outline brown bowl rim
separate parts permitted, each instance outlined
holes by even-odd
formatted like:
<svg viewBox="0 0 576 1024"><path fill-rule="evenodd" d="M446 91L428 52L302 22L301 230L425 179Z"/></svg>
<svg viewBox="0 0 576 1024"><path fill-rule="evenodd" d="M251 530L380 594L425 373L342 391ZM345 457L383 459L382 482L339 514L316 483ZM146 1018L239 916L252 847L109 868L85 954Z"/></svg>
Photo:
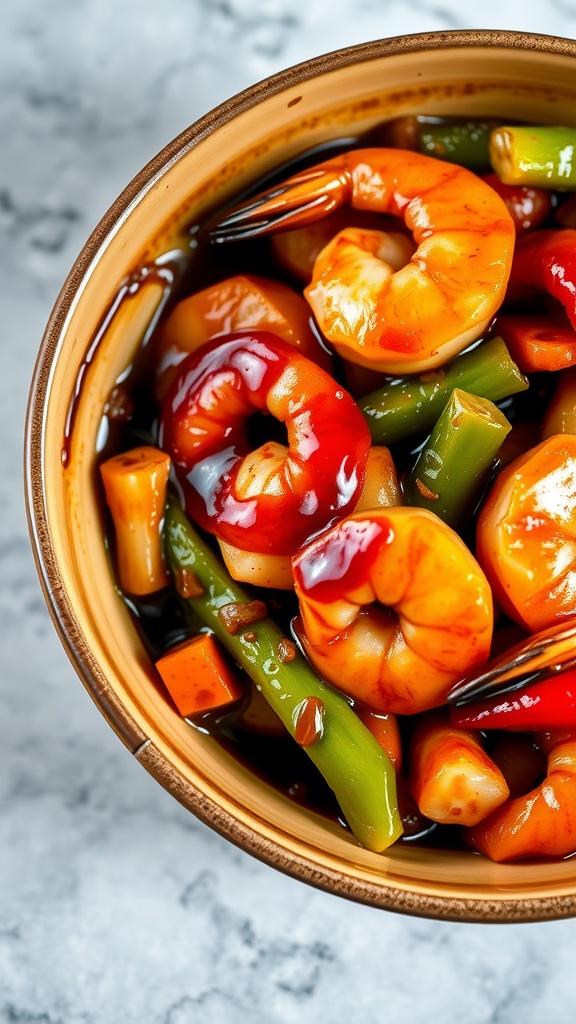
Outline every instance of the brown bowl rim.
<svg viewBox="0 0 576 1024"><path fill-rule="evenodd" d="M101 245L127 208L145 195L152 181L206 137L244 111L290 87L300 85L316 75L377 58L425 50L476 47L529 50L576 57L576 41L543 34L494 30L456 30L412 34L374 40L324 54L261 80L212 109L172 140L135 176L108 209L80 251L55 302L42 339L32 378L25 423L24 458L26 513L35 562L46 603L61 642L84 686L125 745L159 782L202 821L230 841L268 865L320 889L372 906L428 918L481 923L543 921L576 915L576 895L541 896L494 899L451 897L407 890L357 879L281 847L226 811L186 780L140 729L117 697L90 653L79 622L65 590L55 554L45 502L43 426L44 408L49 389L51 368L65 321L84 277Z"/></svg>

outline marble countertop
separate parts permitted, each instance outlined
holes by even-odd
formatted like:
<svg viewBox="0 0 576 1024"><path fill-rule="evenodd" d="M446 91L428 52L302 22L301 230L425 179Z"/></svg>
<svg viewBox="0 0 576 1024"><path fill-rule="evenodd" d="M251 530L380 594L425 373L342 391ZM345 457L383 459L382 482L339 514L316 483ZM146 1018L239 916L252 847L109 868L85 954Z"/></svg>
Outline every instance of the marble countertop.
<svg viewBox="0 0 576 1024"><path fill-rule="evenodd" d="M557 1024L573 1020L575 921L502 927L438 923L379 912L313 890L258 863L200 824L150 778L117 740L83 690L58 641L40 593L28 540L21 485L21 440L27 391L35 356L49 311L76 253L113 198L145 162L200 114L257 79L318 53L368 39L421 30L476 27L522 29L567 36L576 35L576 0L484 0L477 10L451 0L180 0L3 0L0 45L0 307L2 311L0 395L0 673L2 720L0 791L0 1023L5 1024L288 1024L304 1021L466 1021L470 1024L536 1024L546 1016Z"/></svg>

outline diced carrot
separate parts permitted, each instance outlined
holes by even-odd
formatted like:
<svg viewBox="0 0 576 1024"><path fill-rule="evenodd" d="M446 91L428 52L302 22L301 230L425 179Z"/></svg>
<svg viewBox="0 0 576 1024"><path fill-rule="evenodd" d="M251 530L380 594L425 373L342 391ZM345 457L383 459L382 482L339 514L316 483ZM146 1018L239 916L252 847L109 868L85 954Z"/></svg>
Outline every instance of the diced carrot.
<svg viewBox="0 0 576 1024"><path fill-rule="evenodd" d="M130 594L143 595L154 593L167 585L169 578L164 564L161 527L165 506L170 464L170 457L160 449L150 446L140 446L111 458L101 464L100 469L107 502L115 527L118 578L122 589Z"/></svg>
<svg viewBox="0 0 576 1024"><path fill-rule="evenodd" d="M177 708L183 717L189 717L233 703L243 695L242 686L222 654L214 635L206 633L197 636L175 647L156 662L156 667Z"/></svg>
<svg viewBox="0 0 576 1024"><path fill-rule="evenodd" d="M576 332L568 320L557 320L547 315L510 315L498 317L495 327L496 332L501 336L513 359L523 373L542 371L556 371L565 369L576 364Z"/></svg>

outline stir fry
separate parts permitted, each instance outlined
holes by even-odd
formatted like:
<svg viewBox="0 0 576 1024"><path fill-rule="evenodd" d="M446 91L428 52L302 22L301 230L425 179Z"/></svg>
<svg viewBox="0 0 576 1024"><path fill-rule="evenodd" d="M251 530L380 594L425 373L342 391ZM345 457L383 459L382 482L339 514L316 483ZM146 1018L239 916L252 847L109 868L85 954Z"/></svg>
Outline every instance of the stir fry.
<svg viewBox="0 0 576 1024"><path fill-rule="evenodd" d="M459 843L500 862L576 853L576 668L461 707L448 704L455 687L512 648L576 618L576 177L565 156L576 137L575 129L420 117L388 123L356 147L302 169L205 225L214 278L177 296L155 330L143 371L148 384L135 405L148 430L132 429L132 401L118 448L100 463L116 577L155 662L159 683L179 714L248 759L266 747L267 780L315 810L331 811L364 847L380 853L396 842ZM334 795L336 806L315 798L316 791Z"/></svg>

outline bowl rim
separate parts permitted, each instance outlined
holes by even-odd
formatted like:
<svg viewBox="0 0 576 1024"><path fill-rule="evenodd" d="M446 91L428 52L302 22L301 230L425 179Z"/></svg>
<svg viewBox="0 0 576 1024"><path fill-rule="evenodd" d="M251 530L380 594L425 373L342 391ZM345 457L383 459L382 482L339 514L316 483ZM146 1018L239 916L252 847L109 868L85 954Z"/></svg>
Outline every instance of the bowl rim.
<svg viewBox="0 0 576 1024"><path fill-rule="evenodd" d="M34 367L26 411L24 441L25 509L36 568L51 618L70 661L90 695L122 741L152 775L188 809L219 834L268 865L320 889L371 906L427 918L482 923L536 921L576 916L576 891L574 895L516 896L494 899L454 897L396 888L393 883L374 883L351 876L286 849L220 807L179 773L133 720L88 652L81 626L64 587L52 539L44 487L44 407L50 388L51 370L61 334L85 276L106 238L129 207L143 199L154 181L199 143L249 108L285 90L304 83L317 75L377 59L427 50L473 47L513 49L576 57L576 40L528 32L466 29L418 33L379 39L332 51L290 67L253 84L207 112L167 144L133 178L107 210L83 246L63 284L47 322Z"/></svg>

